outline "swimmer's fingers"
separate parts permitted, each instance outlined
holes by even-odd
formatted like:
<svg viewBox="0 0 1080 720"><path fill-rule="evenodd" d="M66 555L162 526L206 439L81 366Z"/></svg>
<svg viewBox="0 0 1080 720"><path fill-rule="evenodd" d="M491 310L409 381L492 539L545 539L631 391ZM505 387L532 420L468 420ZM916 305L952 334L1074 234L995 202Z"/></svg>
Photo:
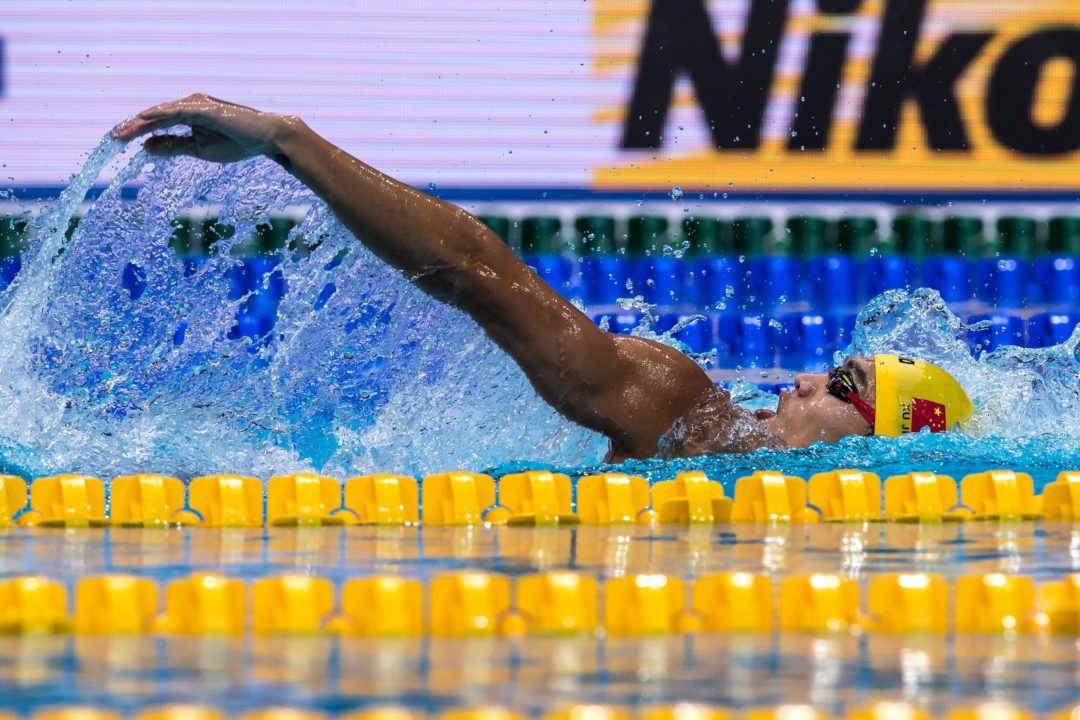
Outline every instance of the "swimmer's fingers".
<svg viewBox="0 0 1080 720"><path fill-rule="evenodd" d="M154 122L148 121L136 116L122 123L114 128L111 133L115 139L123 141L128 141L140 136L172 125L183 124L178 121L160 121Z"/></svg>
<svg viewBox="0 0 1080 720"><path fill-rule="evenodd" d="M169 112L158 112L156 108L152 108L120 124L112 130L112 134L117 140L126 141L151 132L176 125L188 125L192 127L209 124L205 116L188 110Z"/></svg>
<svg viewBox="0 0 1080 720"><path fill-rule="evenodd" d="M160 135L147 138L143 146L145 151L152 155L168 157L182 155L199 156L198 146L193 136Z"/></svg>
<svg viewBox="0 0 1080 720"><path fill-rule="evenodd" d="M186 155L217 163L230 163L250 157L256 153L246 150L229 137L202 127L194 126L191 135L160 135L147 138L143 147L150 155L169 157L180 155Z"/></svg>
<svg viewBox="0 0 1080 720"><path fill-rule="evenodd" d="M256 112L248 108L220 101L205 95L193 95L186 98L153 106L115 127L111 133L118 140L127 141L144 134L175 125L184 124L194 127L200 126L218 129L218 117L226 108L235 112L243 110Z"/></svg>

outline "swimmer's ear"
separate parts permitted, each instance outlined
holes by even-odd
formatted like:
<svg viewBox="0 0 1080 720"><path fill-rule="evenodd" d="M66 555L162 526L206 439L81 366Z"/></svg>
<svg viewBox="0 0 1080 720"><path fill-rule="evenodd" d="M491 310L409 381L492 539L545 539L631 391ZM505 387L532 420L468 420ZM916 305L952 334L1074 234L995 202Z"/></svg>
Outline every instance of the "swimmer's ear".
<svg viewBox="0 0 1080 720"><path fill-rule="evenodd" d="M771 418L776 416L776 412L772 410L763 408L754 411L754 415L757 420L767 420Z"/></svg>

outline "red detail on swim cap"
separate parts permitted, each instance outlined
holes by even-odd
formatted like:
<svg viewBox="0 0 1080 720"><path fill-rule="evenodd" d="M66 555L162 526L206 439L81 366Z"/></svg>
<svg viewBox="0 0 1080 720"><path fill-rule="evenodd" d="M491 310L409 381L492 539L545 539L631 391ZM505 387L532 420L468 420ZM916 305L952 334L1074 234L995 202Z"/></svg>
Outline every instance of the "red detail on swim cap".
<svg viewBox="0 0 1080 720"><path fill-rule="evenodd" d="M947 428L946 408L943 404L915 397L912 401L912 410L911 431L916 432L928 426L931 432L944 432Z"/></svg>

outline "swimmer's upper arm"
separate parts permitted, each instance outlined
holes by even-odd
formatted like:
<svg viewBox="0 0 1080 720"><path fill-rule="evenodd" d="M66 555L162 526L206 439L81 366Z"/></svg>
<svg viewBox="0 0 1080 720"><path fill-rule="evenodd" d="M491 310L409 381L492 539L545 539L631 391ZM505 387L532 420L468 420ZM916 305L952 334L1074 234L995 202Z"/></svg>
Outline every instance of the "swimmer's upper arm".
<svg viewBox="0 0 1080 720"><path fill-rule="evenodd" d="M655 453L657 440L712 384L703 371L688 357L668 346L635 337L614 335L601 330L586 315L551 288L484 226L470 230L484 235L479 244L485 249L472 255L456 272L450 301L468 312L504 350L516 360L541 396L568 418L608 435L628 455L647 456Z"/></svg>

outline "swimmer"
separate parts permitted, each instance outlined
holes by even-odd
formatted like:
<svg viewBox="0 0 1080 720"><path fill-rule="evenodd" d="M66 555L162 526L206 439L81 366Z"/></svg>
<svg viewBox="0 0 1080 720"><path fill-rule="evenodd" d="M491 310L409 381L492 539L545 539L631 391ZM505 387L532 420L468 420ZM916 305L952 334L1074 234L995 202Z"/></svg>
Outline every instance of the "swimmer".
<svg viewBox="0 0 1080 720"><path fill-rule="evenodd" d="M462 209L388 177L323 139L296 117L271 114L199 94L148 109L115 127L112 134L123 142L172 125L189 125L192 134L153 136L144 142L146 152L160 156L187 155L222 164L262 155L274 160L319 196L354 235L384 261L400 270L425 292L466 312L520 366L540 396L568 419L604 434L611 442L607 462L656 456L670 457L808 446L817 441L834 442L848 435L899 435L924 429L943 431L970 416L973 407L959 384L942 369L921 361L889 355L854 357L829 373L797 375L794 389L781 394L775 410L748 411L732 403L695 362L677 350L651 340L605 332L524 264L489 228Z"/></svg>

